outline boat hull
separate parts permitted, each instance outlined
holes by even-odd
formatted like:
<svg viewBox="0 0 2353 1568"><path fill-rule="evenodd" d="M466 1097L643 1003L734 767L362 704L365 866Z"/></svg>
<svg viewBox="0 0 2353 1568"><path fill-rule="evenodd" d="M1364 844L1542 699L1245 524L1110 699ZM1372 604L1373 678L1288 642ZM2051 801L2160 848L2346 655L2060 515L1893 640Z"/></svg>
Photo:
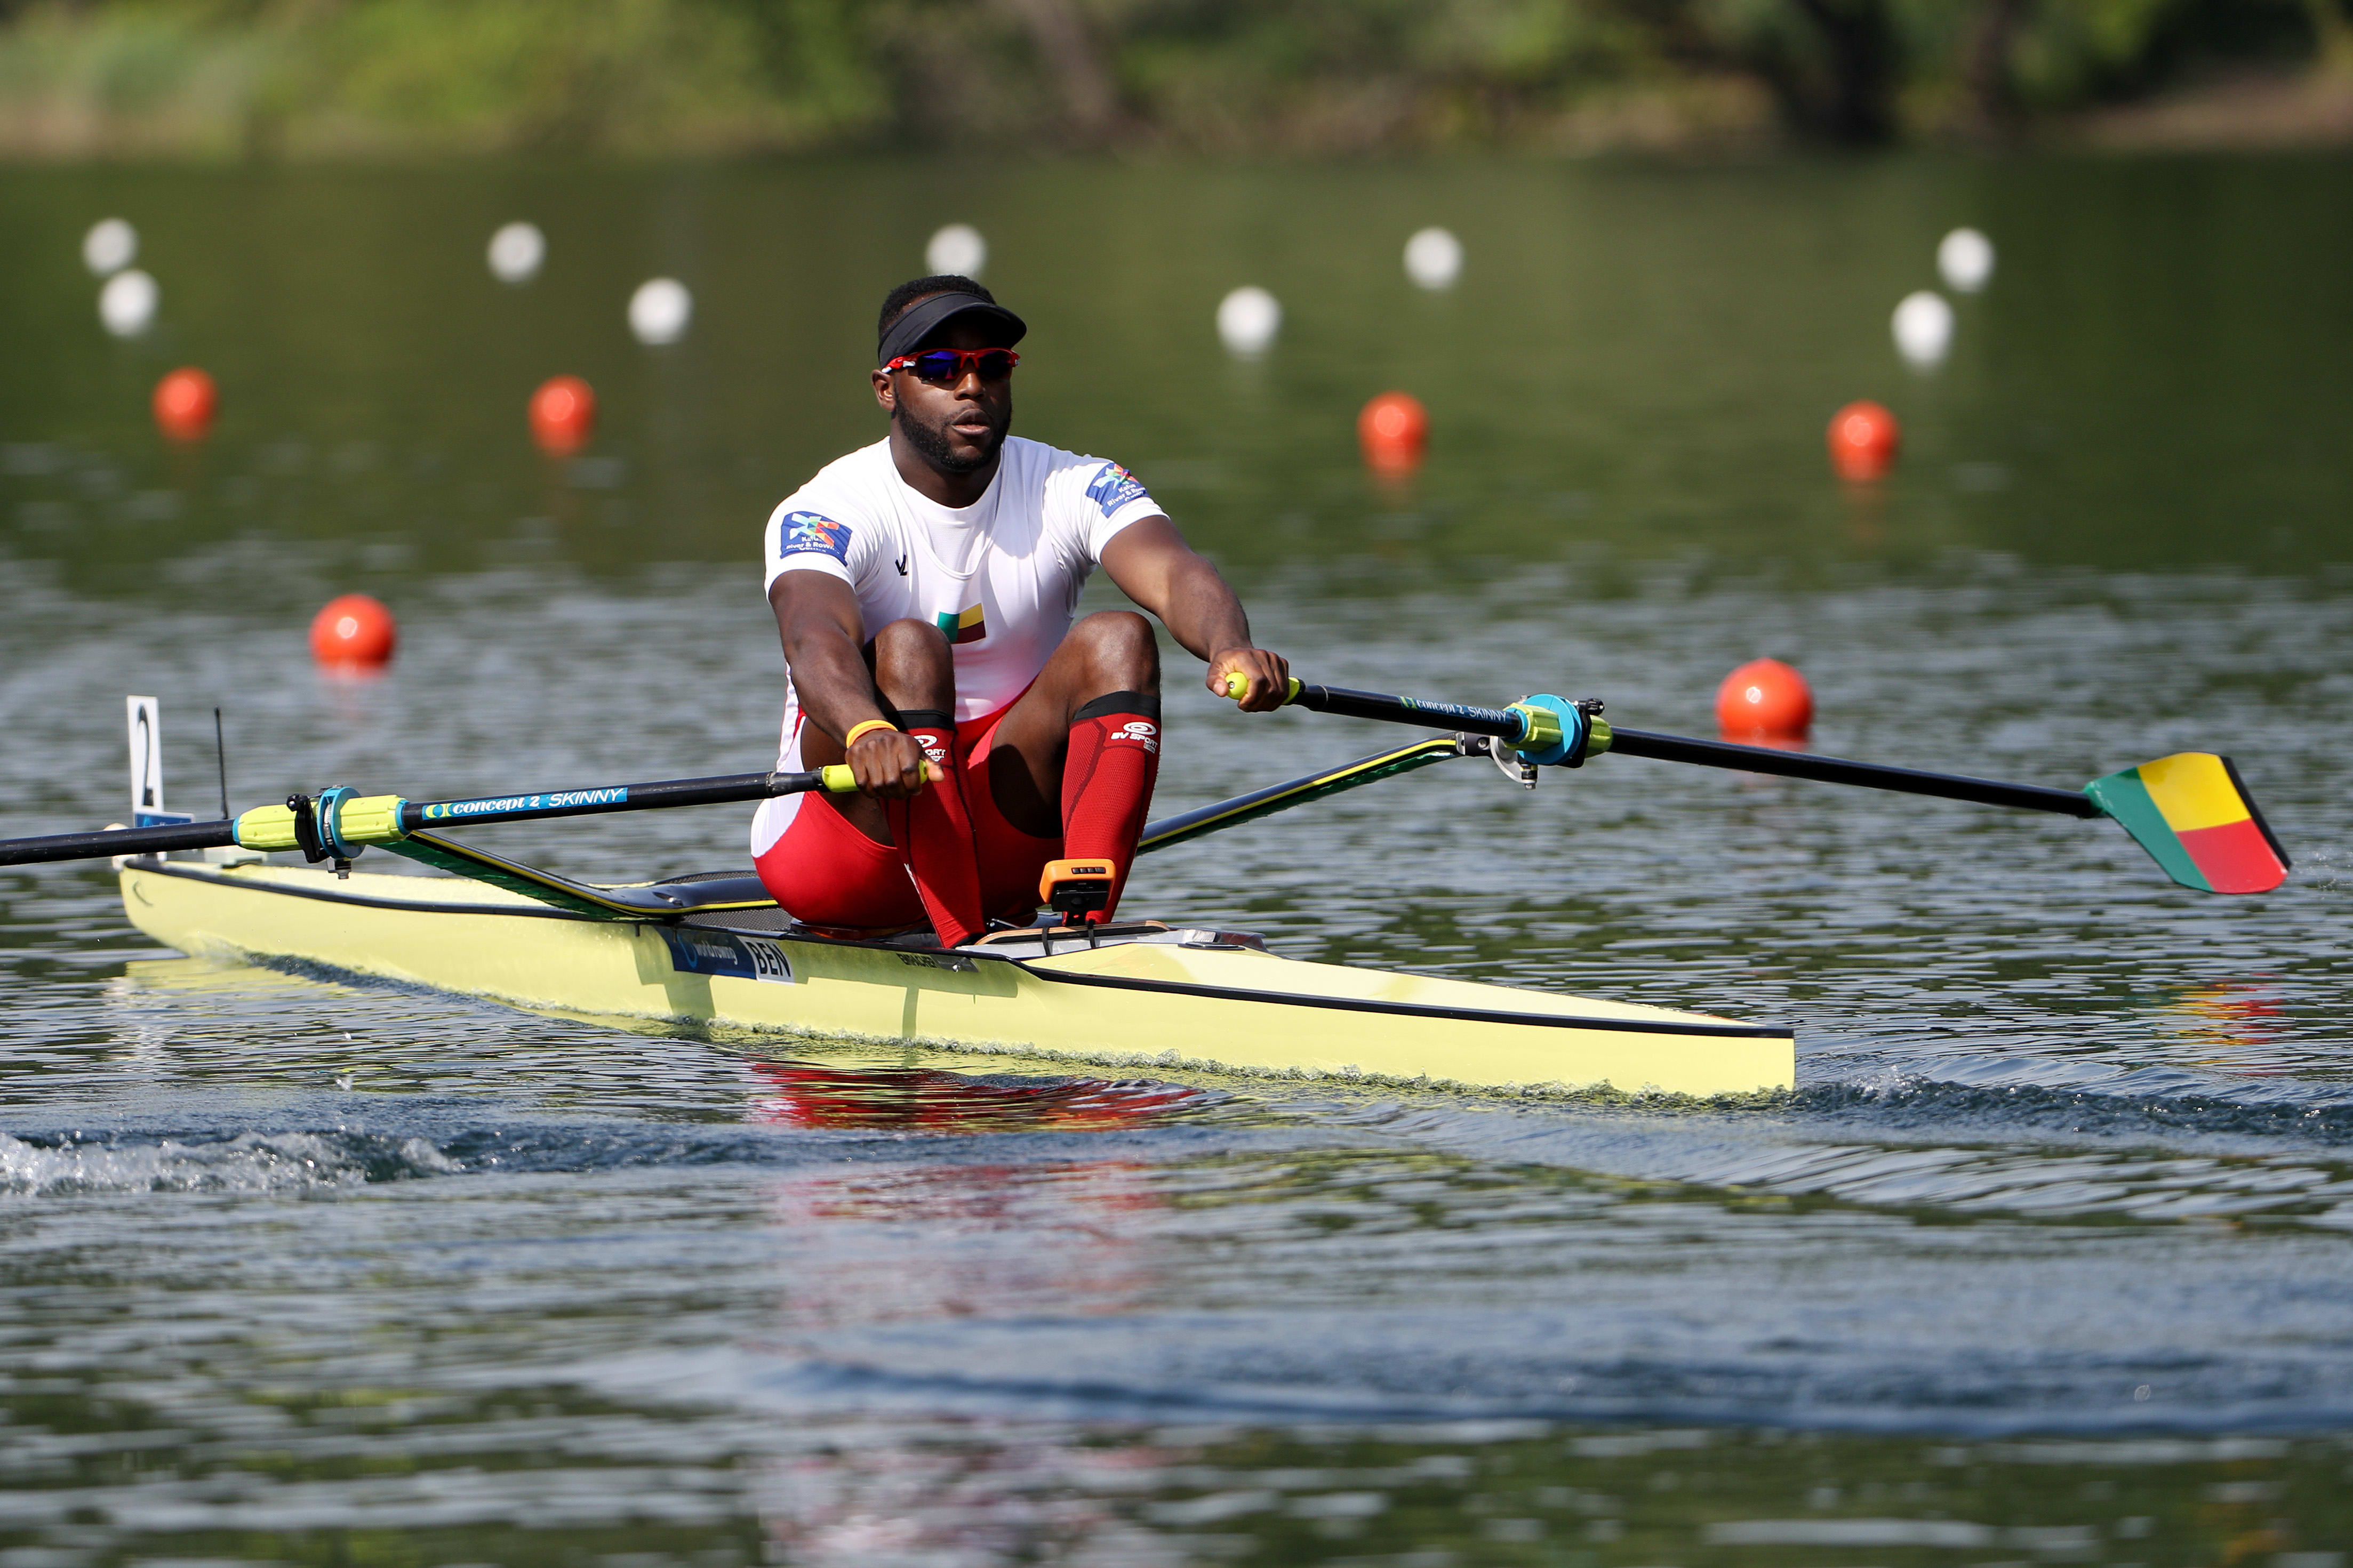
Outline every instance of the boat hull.
<svg viewBox="0 0 2353 1568"><path fill-rule="evenodd" d="M1707 1096L1789 1089L1794 1083L1794 1043L1788 1030L1665 1009L1286 959L1200 933L1022 958L840 942L708 916L691 922L586 918L468 879L353 874L276 866L130 861L120 873L126 912L142 932L185 952L380 978L544 1009L637 1020L699 1022L753 1031L1001 1049L1111 1066L1150 1065L1502 1087L1610 1088Z"/></svg>

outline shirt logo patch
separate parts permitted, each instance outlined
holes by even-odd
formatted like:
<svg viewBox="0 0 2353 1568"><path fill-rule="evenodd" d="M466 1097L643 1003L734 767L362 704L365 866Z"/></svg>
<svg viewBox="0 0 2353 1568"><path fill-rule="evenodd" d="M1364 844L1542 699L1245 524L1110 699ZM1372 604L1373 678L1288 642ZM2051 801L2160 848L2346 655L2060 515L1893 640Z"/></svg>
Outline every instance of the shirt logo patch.
<svg viewBox="0 0 2353 1568"><path fill-rule="evenodd" d="M1100 506L1104 516L1109 517L1134 500L1149 499L1145 487L1123 467L1115 463L1107 463L1087 488L1086 496Z"/></svg>
<svg viewBox="0 0 2353 1568"><path fill-rule="evenodd" d="M983 606L976 605L960 613L941 612L934 617L935 624L954 647L984 641L988 634L985 620Z"/></svg>
<svg viewBox="0 0 2353 1568"><path fill-rule="evenodd" d="M846 525L813 512L799 511L787 514L783 521L780 555L807 552L828 554L845 564L851 534Z"/></svg>

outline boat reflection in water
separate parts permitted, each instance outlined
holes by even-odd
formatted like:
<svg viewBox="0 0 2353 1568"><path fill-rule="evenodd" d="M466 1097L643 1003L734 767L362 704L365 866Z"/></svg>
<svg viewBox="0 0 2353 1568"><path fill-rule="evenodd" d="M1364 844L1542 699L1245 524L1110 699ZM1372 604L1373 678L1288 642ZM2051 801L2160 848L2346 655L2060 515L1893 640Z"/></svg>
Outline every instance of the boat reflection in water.
<svg viewBox="0 0 2353 1568"><path fill-rule="evenodd" d="M1080 1079L982 1079L934 1070L773 1062L754 1069L769 1090L754 1100L753 1118L774 1126L858 1134L859 1160L789 1178L776 1189L772 1210L782 1231L787 1269L777 1324L786 1336L812 1335L791 1350L805 1370L890 1382L923 1375L917 1363L948 1352L940 1343L908 1344L906 1335L931 1342L944 1326L1049 1310L1058 1315L1097 1317L1141 1310L1167 1290L1165 1173L1139 1160L1095 1157L1100 1135L1134 1130L1226 1100L1225 1095L1175 1084ZM918 1137L1017 1137L1018 1146L979 1145L968 1160L940 1160L937 1150L900 1161L872 1142L875 1132ZM1066 1151L1058 1145L1063 1134L1081 1135Z"/></svg>
<svg viewBox="0 0 2353 1568"><path fill-rule="evenodd" d="M794 1128L879 1131L951 1134L1020 1131L1088 1131L1151 1125L1176 1112L1205 1107L1225 1098L1209 1091L1164 1082L1082 1079L985 1078L918 1068L854 1068L807 1063L760 1063L753 1069L773 1091L756 1096L750 1114L759 1123Z"/></svg>

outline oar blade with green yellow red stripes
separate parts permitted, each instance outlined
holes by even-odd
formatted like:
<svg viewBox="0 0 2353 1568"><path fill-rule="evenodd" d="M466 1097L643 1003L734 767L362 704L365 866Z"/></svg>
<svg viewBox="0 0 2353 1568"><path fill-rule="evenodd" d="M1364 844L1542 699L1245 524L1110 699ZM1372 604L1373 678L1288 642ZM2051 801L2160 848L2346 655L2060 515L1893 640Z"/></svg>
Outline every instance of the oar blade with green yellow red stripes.
<svg viewBox="0 0 2353 1568"><path fill-rule="evenodd" d="M2281 886L2292 863L2257 809L2230 758L2185 752L2102 777L2086 785L2084 793L2105 814L2117 821L2176 883L2196 890L2232 894L2263 893Z"/></svg>

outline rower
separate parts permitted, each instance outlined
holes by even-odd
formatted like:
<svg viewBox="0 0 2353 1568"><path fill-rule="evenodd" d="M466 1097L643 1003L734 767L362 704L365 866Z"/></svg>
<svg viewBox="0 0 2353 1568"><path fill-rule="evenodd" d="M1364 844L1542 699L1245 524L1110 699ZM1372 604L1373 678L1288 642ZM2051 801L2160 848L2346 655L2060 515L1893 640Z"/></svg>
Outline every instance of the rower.
<svg viewBox="0 0 2353 1568"><path fill-rule="evenodd" d="M1022 321L970 278L934 275L892 289L881 310L872 393L890 421L887 437L828 465L773 511L765 534L766 585L788 665L779 771L848 762L858 795L798 795L765 801L754 821L751 845L761 879L780 907L805 924L841 934L888 934L928 924L944 946L973 942L995 921L1027 924L1054 888L1040 878L1058 860L1104 866L1077 918L1101 923L1113 914L1149 805L1161 741L1158 650L1150 623L1129 611L1072 618L1083 583L1097 566L1207 666L1205 684L1252 712L1277 709L1288 688L1287 662L1254 644L1239 597L1124 467L1008 435Z"/></svg>

